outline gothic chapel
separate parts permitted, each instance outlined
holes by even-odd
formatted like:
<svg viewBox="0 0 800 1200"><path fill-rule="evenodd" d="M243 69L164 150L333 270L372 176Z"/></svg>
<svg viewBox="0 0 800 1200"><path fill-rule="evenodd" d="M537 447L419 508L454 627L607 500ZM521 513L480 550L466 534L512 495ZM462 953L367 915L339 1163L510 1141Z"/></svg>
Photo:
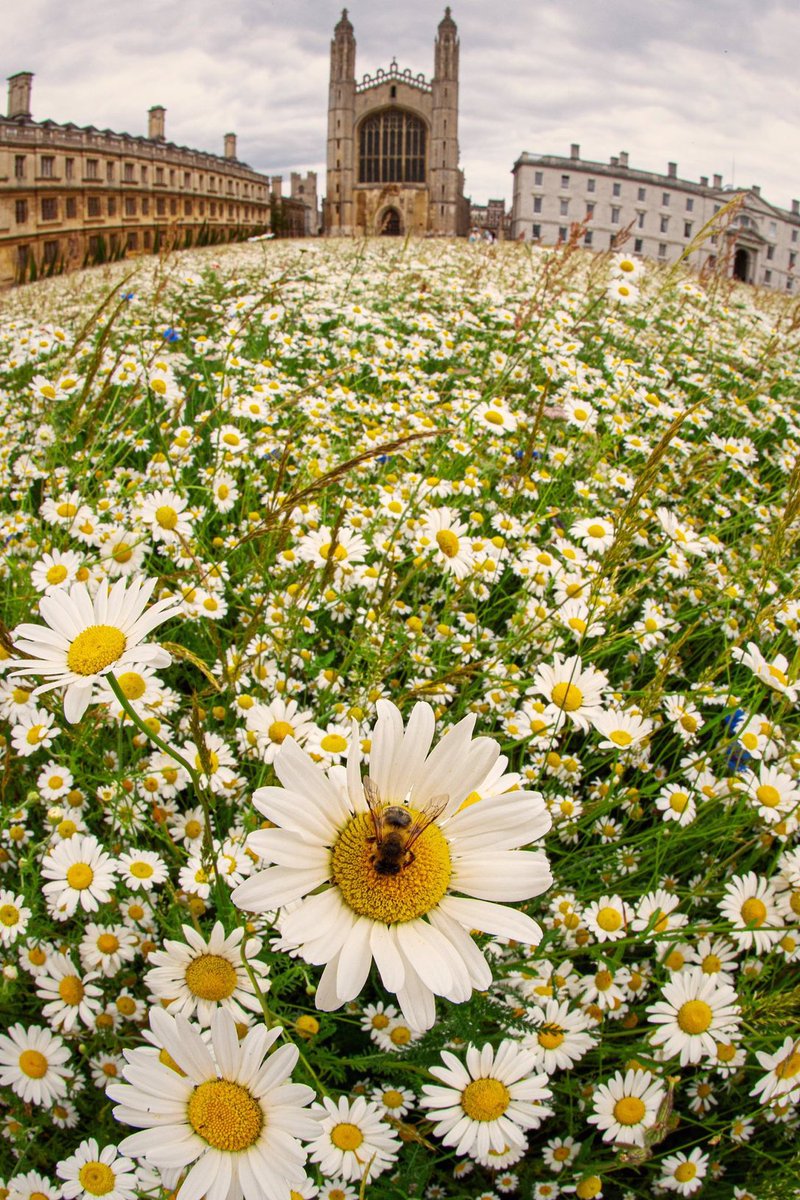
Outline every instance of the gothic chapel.
<svg viewBox="0 0 800 1200"><path fill-rule="evenodd" d="M439 25L435 45L433 78L429 81L408 69L400 70L395 62L356 83L355 64L356 41L345 8L332 39L328 122L326 199L324 206L324 233L331 235L465 235L468 229L469 207L464 197L464 178L458 164L458 78L459 44L456 25L448 7Z"/></svg>

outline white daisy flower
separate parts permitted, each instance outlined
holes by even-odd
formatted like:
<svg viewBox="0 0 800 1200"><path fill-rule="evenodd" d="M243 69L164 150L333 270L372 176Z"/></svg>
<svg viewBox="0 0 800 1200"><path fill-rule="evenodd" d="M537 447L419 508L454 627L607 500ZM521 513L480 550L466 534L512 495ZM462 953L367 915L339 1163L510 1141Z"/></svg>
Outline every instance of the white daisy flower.
<svg viewBox="0 0 800 1200"><path fill-rule="evenodd" d="M305 1108L315 1096L311 1088L288 1081L299 1054L293 1045L284 1045L266 1057L283 1030L255 1025L239 1043L233 1016L219 1010L212 1021L210 1049L195 1028L183 1017L174 1018L158 1008L151 1011L150 1023L155 1039L178 1070L164 1063L147 1048L128 1050L123 1075L127 1083L108 1085L107 1094L115 1104L114 1117L141 1130L120 1142L119 1151L161 1169L190 1168L177 1193L185 1200L263 1200L264 1196L285 1197L293 1183L304 1184L306 1152L297 1139L312 1139L319 1127Z"/></svg>
<svg viewBox="0 0 800 1200"><path fill-rule="evenodd" d="M585 908L582 914L583 922L598 942L615 941L626 936L629 917L628 907L619 895L604 895Z"/></svg>
<svg viewBox="0 0 800 1200"><path fill-rule="evenodd" d="M596 1043L595 1038L588 1032L589 1022L583 1013L570 1009L569 1002L550 998L526 1011L526 1022L534 1027L534 1031L524 1037L521 1044L534 1055L534 1066L542 1069L549 1075L560 1069L569 1069L585 1055Z"/></svg>
<svg viewBox="0 0 800 1200"><path fill-rule="evenodd" d="M776 655L772 662L766 659L755 643L749 641L745 650L738 646L731 649L732 658L749 668L761 681L774 690L784 694L794 703L798 700L798 687L790 683L788 675L789 667L788 659L782 654Z"/></svg>
<svg viewBox="0 0 800 1200"><path fill-rule="evenodd" d="M736 875L727 883L723 898L719 905L720 914L731 923L730 935L741 949L764 953L779 941L784 931L784 926L776 903L774 891L769 881L751 871L743 876Z"/></svg>
<svg viewBox="0 0 800 1200"><path fill-rule="evenodd" d="M435 723L433 709L426 703L415 704L405 731L399 710L388 701L378 701L378 718L370 744L370 810L360 775L358 738L352 737L347 766L325 773L288 737L273 767L284 786L258 789L253 803L275 826L252 833L247 843L262 859L276 865L255 873L232 893L237 906L249 912L266 912L301 901L281 917L282 948L296 949L307 962L325 966L316 994L317 1008L330 1011L355 998L363 988L374 959L385 988L396 993L406 1019L416 1029L428 1029L435 1020L434 994L459 1004L489 985L492 971L468 934L475 929L537 945L542 932L529 916L506 906L546 890L552 881L544 853L516 849L539 840L551 824L539 794L517 791L486 798L459 811L464 800L480 786L499 755L499 747L487 738L472 739L474 714L461 721L430 751Z"/></svg>
<svg viewBox="0 0 800 1200"><path fill-rule="evenodd" d="M19 757L29 757L40 749L49 749L61 731L55 724L55 715L42 708L34 706L14 715L16 722L11 728L12 747Z"/></svg>
<svg viewBox="0 0 800 1200"><path fill-rule="evenodd" d="M433 1133L449 1146L453 1146L457 1155L476 1155L484 1160L490 1150L502 1151L507 1144L512 1147L522 1145L526 1139L525 1131L537 1128L552 1111L545 1103L552 1098L546 1074L536 1074L533 1055L511 1040L505 1040L495 1049L487 1043L480 1049L472 1045L467 1048L465 1064L450 1051L442 1051L443 1066L432 1066L429 1071L444 1085L423 1085L420 1107L427 1110L434 1125Z"/></svg>
<svg viewBox="0 0 800 1200"><path fill-rule="evenodd" d="M626 750L637 745L650 735L653 729L653 721L638 714L618 709L597 712L591 719L591 724L602 735L602 739L598 744L598 749L608 749L617 751Z"/></svg>
<svg viewBox="0 0 800 1200"><path fill-rule="evenodd" d="M79 947L79 952L82 964L86 970L95 971L106 977L115 976L124 963L132 961L138 952L139 938L133 930L123 925L102 926L90 921L86 926Z"/></svg>
<svg viewBox="0 0 800 1200"><path fill-rule="evenodd" d="M766 1071L751 1091L750 1095L759 1097L761 1102L765 1104L777 1098L795 1103L800 1099L800 1039L787 1035L779 1049L772 1054L756 1051L756 1056L762 1070Z"/></svg>
<svg viewBox="0 0 800 1200"><path fill-rule="evenodd" d="M115 1145L109 1145L100 1150L98 1143L93 1137L80 1143L73 1154L57 1163L56 1172L60 1179L65 1181L61 1189L64 1200L82 1200L89 1197L101 1197L105 1200L134 1200L139 1186L135 1165L131 1159L120 1155Z"/></svg>
<svg viewBox="0 0 800 1200"><path fill-rule="evenodd" d="M159 854L151 850L127 851L121 854L118 861L120 873L127 886L134 890L142 889L149 891L165 882L169 875L168 867Z"/></svg>
<svg viewBox="0 0 800 1200"><path fill-rule="evenodd" d="M53 1027L60 1031L68 1033L74 1030L79 1021L86 1027L93 1028L95 1018L102 1006L101 989L92 982L99 977L98 972L91 972L82 976L68 956L58 952L48 960L47 969L36 977L36 994L45 1002L41 1013Z"/></svg>
<svg viewBox="0 0 800 1200"><path fill-rule="evenodd" d="M72 550L44 553L41 558L34 563L31 569L31 581L36 591L49 592L67 587L78 579L83 563L82 557Z"/></svg>
<svg viewBox="0 0 800 1200"><path fill-rule="evenodd" d="M588 1123L595 1125L602 1131L603 1141L622 1143L638 1146L645 1146L645 1132L655 1123L666 1092L661 1082L648 1071L637 1069L629 1069L623 1074L618 1070L607 1083L598 1086L593 1097L593 1112L587 1118Z"/></svg>
<svg viewBox="0 0 800 1200"><path fill-rule="evenodd" d="M310 1160L318 1164L322 1174L328 1177L338 1176L347 1181L362 1180L369 1183L391 1166L396 1159L400 1148L400 1143L396 1133L384 1120L382 1109L360 1097L351 1101L343 1096L336 1101L324 1096L322 1104L312 1106L311 1113L319 1120L318 1131L308 1147Z"/></svg>
<svg viewBox="0 0 800 1200"><path fill-rule="evenodd" d="M438 565L455 575L457 579L463 579L472 571L475 561L467 527L450 508L443 506L428 510L425 514L415 542L418 551L431 554Z"/></svg>
<svg viewBox="0 0 800 1200"><path fill-rule="evenodd" d="M155 491L143 500L136 515L141 523L148 526L152 539L156 542L162 542L169 545L178 543L181 538L185 539L191 536L192 528L187 509L188 501L172 490L163 489Z"/></svg>
<svg viewBox="0 0 800 1200"><path fill-rule="evenodd" d="M20 1022L10 1027L7 1034L0 1034L0 1085L7 1086L26 1103L49 1108L53 1103L66 1095L69 1071L66 1067L70 1054L62 1038L43 1027L31 1026L26 1029Z"/></svg>
<svg viewBox="0 0 800 1200"><path fill-rule="evenodd" d="M661 1175L658 1181L659 1186L683 1196L689 1196L700 1189L709 1167L710 1156L702 1152L698 1146L688 1155L682 1152L666 1157L661 1162Z"/></svg>
<svg viewBox="0 0 800 1200"><path fill-rule="evenodd" d="M67 721L76 722L81 718L92 699L94 689L100 677L111 671L121 673L142 664L163 667L170 662L169 654L157 645L142 645L142 639L177 612L173 600L158 601L145 611L156 582L154 578L134 580L128 588L122 579L111 587L100 588L93 599L85 584L74 584L69 592L42 596L38 607L47 626L25 624L18 626L12 635L16 651L31 657L12 661L13 675L44 675L49 681L36 688L36 695L64 685L64 711Z"/></svg>
<svg viewBox="0 0 800 1200"><path fill-rule="evenodd" d="M255 703L246 712L246 721L247 731L255 735L260 756L264 762L272 763L286 737L293 737L301 746L316 727L312 713L300 709L296 701L292 699L287 700L276 696L269 704Z"/></svg>
<svg viewBox="0 0 800 1200"><path fill-rule="evenodd" d="M91 835L75 834L52 848L42 861L42 875L47 880L42 889L51 910L58 920L65 920L72 916L79 907L85 911L96 911L100 904L110 900L116 878L116 867L112 859L101 847L100 843Z"/></svg>
<svg viewBox="0 0 800 1200"><path fill-rule="evenodd" d="M269 990L268 967L257 958L263 944L259 938L251 937L242 945L244 930L238 927L227 937L222 922L216 921L208 940L188 925L181 926L185 942L166 938L163 949L150 952L145 980L153 996L161 1002L169 1012L187 1017L195 1017L202 1028L210 1026L215 1013L223 1008L236 1020L248 1024L253 1019L249 1014L260 1011L260 1003L245 965L256 975L262 992Z"/></svg>
<svg viewBox="0 0 800 1200"><path fill-rule="evenodd" d="M590 723L603 709L603 690L609 684L606 675L590 667L584 668L580 656L565 658L556 652L552 665L540 664L535 673L531 690L545 696L547 700L558 712L558 726L568 717L575 726L586 731Z"/></svg>
<svg viewBox="0 0 800 1200"><path fill-rule="evenodd" d="M8 1188L4 1188L8 1200L61 1200L62 1192L60 1186L54 1185L48 1177L35 1170L15 1174L9 1181Z"/></svg>
<svg viewBox="0 0 800 1200"><path fill-rule="evenodd" d="M8 947L13 944L20 936L24 934L31 916L31 909L25 906L25 896L16 894L12 891L0 889L0 945Z"/></svg>
<svg viewBox="0 0 800 1200"><path fill-rule="evenodd" d="M662 989L663 999L648 1007L646 1011L651 1024L659 1026L651 1036L652 1045L663 1047L663 1053L668 1057L679 1056L681 1065L700 1063L704 1058L716 1058L716 1042L727 1038L736 1031L740 1019L737 992L726 983L720 983L697 967L693 967L674 977Z"/></svg>

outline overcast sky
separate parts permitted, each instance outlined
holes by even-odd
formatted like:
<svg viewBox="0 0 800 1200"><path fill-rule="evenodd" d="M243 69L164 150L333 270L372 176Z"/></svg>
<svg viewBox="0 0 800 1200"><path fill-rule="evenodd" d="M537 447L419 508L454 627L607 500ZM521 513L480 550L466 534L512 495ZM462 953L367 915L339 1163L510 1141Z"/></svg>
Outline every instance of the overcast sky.
<svg viewBox="0 0 800 1200"><path fill-rule="evenodd" d="M738 186L761 185L764 197L783 208L800 195L800 4L795 0L453 0L461 44L460 150L467 192L475 201L511 196L511 166L522 151L568 155L571 142L580 143L582 158L602 161L627 149L631 166L665 173L668 159L676 161L681 179L717 174ZM93 0L27 0L4 18L0 62L4 75L33 70L33 116L143 135L150 105L164 104L168 140L221 154L224 132L237 132L239 157L257 170L272 174L317 169L323 195L330 40L342 6L330 0ZM348 5L357 43L356 77L391 62L432 75L434 35L445 6L425 0L354 0Z"/></svg>

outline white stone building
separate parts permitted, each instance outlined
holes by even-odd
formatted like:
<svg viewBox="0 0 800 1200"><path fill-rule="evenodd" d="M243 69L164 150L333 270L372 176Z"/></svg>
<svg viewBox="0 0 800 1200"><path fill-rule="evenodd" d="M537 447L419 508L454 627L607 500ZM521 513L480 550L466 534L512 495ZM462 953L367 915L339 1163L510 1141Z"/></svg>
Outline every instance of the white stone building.
<svg viewBox="0 0 800 1200"><path fill-rule="evenodd" d="M626 151L604 163L581 160L579 146L573 143L569 157L522 153L513 166L512 238L552 245L577 234L582 245L600 251L624 246L625 251L671 264L681 258L698 270L720 269L737 279L786 292L800 288L795 281L800 250L800 203L794 199L789 210L777 208L761 197L759 187L744 189L723 185L722 176L702 177L698 183L679 178L676 163L669 162L666 175L631 168Z"/></svg>

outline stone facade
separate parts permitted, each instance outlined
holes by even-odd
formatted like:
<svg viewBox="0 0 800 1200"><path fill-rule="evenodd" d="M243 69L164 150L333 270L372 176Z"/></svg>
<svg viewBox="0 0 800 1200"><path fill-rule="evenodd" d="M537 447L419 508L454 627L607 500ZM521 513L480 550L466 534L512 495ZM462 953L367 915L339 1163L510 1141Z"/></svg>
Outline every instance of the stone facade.
<svg viewBox="0 0 800 1200"><path fill-rule="evenodd" d="M232 240L269 231L275 190L268 178L238 160L235 133L225 134L223 156L178 146L165 140L165 109L155 105L148 113L148 137L141 137L50 121L36 122L31 119L31 74L22 72L10 78L8 117L0 117L0 285L128 254L153 251L171 245L182 246ZM293 222L303 233L304 217L301 205Z"/></svg>
<svg viewBox="0 0 800 1200"><path fill-rule="evenodd" d="M388 71L381 69L357 83L355 72L356 42L346 8L336 27L331 45L326 196L323 207L323 230L329 235L366 235L388 233L400 235L465 235L468 227L468 203L464 197L464 178L459 166L458 126L459 44L456 27L448 7L438 29L434 51L434 74L430 81L392 63Z"/></svg>
<svg viewBox="0 0 800 1200"><path fill-rule="evenodd" d="M582 160L578 145L572 145L570 157L523 153L513 166L514 184L511 227L512 238L549 245L568 240L577 224L581 244L599 251L622 247L635 254L670 263L682 259L697 270L721 270L735 278L790 293L800 288L796 282L800 241L800 204L793 199L790 210L779 209L761 197L759 188L739 189L723 185L722 176L702 177L698 183L678 178L677 163L669 163L666 175L642 171L629 166L627 152L611 158L608 164Z"/></svg>

